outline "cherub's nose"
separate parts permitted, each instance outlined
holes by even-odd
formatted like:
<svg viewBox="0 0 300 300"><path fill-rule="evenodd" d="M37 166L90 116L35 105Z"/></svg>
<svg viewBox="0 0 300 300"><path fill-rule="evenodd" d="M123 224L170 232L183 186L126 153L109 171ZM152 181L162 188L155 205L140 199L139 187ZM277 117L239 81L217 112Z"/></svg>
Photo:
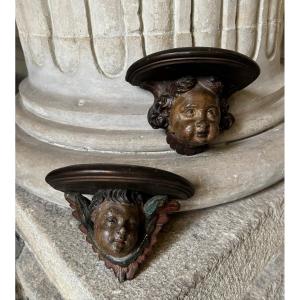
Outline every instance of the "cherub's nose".
<svg viewBox="0 0 300 300"><path fill-rule="evenodd" d="M118 233L119 238L124 239L126 235L126 228L123 226L119 228Z"/></svg>
<svg viewBox="0 0 300 300"><path fill-rule="evenodd" d="M204 121L204 120L200 120L196 122L196 126L198 129L205 130L209 127L208 126L207 122Z"/></svg>

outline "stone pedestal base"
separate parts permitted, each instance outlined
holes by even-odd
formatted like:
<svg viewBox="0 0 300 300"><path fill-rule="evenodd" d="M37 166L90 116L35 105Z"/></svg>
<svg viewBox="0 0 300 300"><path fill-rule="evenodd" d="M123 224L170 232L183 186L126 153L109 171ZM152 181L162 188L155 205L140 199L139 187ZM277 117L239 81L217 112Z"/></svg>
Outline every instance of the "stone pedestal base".
<svg viewBox="0 0 300 300"><path fill-rule="evenodd" d="M195 185L196 193L187 206L182 206L183 211L211 206L239 199L261 190L283 179L283 132L281 124L284 118L283 81L284 68L280 62L283 31L283 0L223 0L203 0L199 1L181 0L159 0L143 1L133 0L45 1L35 0L27 1L17 0L16 5L16 22L29 76L21 82L16 106L17 140L17 184L38 196L61 205L67 205L61 196L50 189L44 182L45 175L53 169L76 163L98 163L105 162L128 163L162 168L186 177ZM229 98L230 112L237 118L232 128L219 136L211 150L192 157L181 157L170 150L162 130L153 130L147 121L147 112L154 100L151 94L125 81L126 71L133 62L151 53L169 48L190 47L217 47L237 51L250 57L258 63L262 72L257 80L245 89L234 94Z"/></svg>
<svg viewBox="0 0 300 300"><path fill-rule="evenodd" d="M44 272L61 297L67 299L138 299L172 299L176 298L205 299L240 299L245 296L250 285L274 255L278 255L282 239L282 185L272 186L283 179L283 105L283 67L280 63L283 26L283 0L253 0L203 0L199 1L173 0L160 1L112 0L66 1L16 0L16 21L29 76L20 85L16 107L17 139L16 171L18 187L16 219L28 246ZM181 205L183 211L205 208L244 198L238 202L202 211L189 212L176 216L162 235L160 244L142 274L133 281L119 285L115 279L92 254L72 218L62 195L49 187L44 181L45 175L56 168L79 163L125 163L161 168L184 176L195 185L195 196ZM234 126L220 137L209 151L190 157L183 157L170 150L162 131L152 129L145 118L153 99L150 94L125 82L125 73L130 64L150 53L170 48L189 46L220 47L240 52L254 59L261 67L261 76L246 89L235 94L229 99L230 111L237 117ZM259 295L276 295L270 292L264 294L268 283L254 293L248 292L248 299L258 299ZM40 297L47 299L47 294Z"/></svg>
<svg viewBox="0 0 300 300"><path fill-rule="evenodd" d="M21 283L22 281L23 294L31 300L45 300L52 299L59 300L63 299L56 288L53 285L45 272L28 248L25 248L16 265L17 275ZM265 268L255 279L249 286L247 293L240 299L245 300L282 300L284 299L283 260L283 255L282 252L279 256L272 259ZM190 299L187 293L187 299Z"/></svg>
<svg viewBox="0 0 300 300"><path fill-rule="evenodd" d="M244 299L257 299L255 295L262 295L267 288L265 295L273 295L270 290L279 290L282 282L278 266L273 270L280 278L274 282L267 281L254 284L256 276L266 277L271 272L263 269L281 252L283 241L283 184L281 183L251 197L229 204L203 210L173 215L169 223L161 233L159 241L152 255L138 277L132 281L120 284L113 275L93 253L79 230L70 210L50 203L30 194L19 188L17 190L16 216L17 224L26 243L34 254L42 269L63 299L134 299L184 299Z"/></svg>
<svg viewBox="0 0 300 300"><path fill-rule="evenodd" d="M247 139L213 148L206 152L190 157L180 156L174 152L146 153L122 153L118 154L75 151L49 145L27 135L21 130L17 130L17 162L16 171L18 184L32 193L51 202L64 206L68 205L61 193L54 190L44 181L45 176L53 169L79 163L116 163L141 165L158 168L173 172L186 178L195 186L196 194L187 201L182 201L180 210L191 210L215 205L240 199L266 188L282 179L284 163L283 152L283 140L284 128L282 124L263 133Z"/></svg>

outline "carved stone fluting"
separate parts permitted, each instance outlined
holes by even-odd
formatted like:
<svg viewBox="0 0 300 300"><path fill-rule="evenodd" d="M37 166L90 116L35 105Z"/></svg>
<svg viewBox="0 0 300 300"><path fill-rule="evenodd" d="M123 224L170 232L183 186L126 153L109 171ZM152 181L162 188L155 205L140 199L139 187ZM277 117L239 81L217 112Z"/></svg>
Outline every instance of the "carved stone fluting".
<svg viewBox="0 0 300 300"><path fill-rule="evenodd" d="M151 94L126 82L124 77L129 66L137 60L153 52L173 47L210 46L236 50L251 56L260 66L261 74L256 81L244 90L228 98L229 110L235 117L236 121L232 127L217 138L215 144L221 145L247 138L274 128L283 121L283 67L280 63L283 22L283 0L277 0L129 0L16 0L16 21L28 71L28 77L21 83L16 108L16 121L18 126L17 169L18 176L17 181L22 187L52 201L57 198L38 180L55 167L59 167L69 160L76 163L85 161L94 162L113 161L119 163L129 161L147 165L160 166L164 160L163 167L171 171L178 172L206 190L201 199L196 195L192 209L241 198L268 186L282 178L281 141L270 139L274 145L261 140L261 144L274 152L264 164L260 163L255 171L247 169L250 156L253 162L266 154L267 150L257 151L257 145L240 142L234 144L234 151L229 147L214 147L208 154L196 156L193 160L180 160L165 142L164 133L151 128L147 121L147 111L154 101ZM230 168L236 177L228 176L228 160L233 162ZM269 167L267 175L259 168L264 165ZM32 167L32 161L39 158L39 163Z"/></svg>
<svg viewBox="0 0 300 300"><path fill-rule="evenodd" d="M16 0L16 20L29 74L29 78L20 85L20 99L17 109L17 123L28 134L49 143L72 149L100 151L163 151L167 150L162 137L159 133L153 133L146 119L147 109L152 100L150 94L129 85L124 79L125 72L131 63L150 53L174 47L197 46L221 47L241 52L255 59L260 65L262 73L259 79L245 91L238 94L238 101L233 95L231 107L237 116L246 113L236 127L219 142L236 140L265 130L279 123L283 116L275 110L267 121L258 124L257 120L265 119L266 111L262 111L253 119L253 115L265 103L270 103L269 95L275 93L272 103L278 102L282 97L282 84L280 60L280 46L282 34L282 21L283 7L282 0L201 0L197 1L185 0L150 1L140 0L79 0L73 1L43 0ZM89 138L83 146L76 141L81 139L78 135L90 133L90 129L102 138L100 143L98 139ZM133 148L126 146L126 141L135 135L140 132ZM144 146L146 138L152 147ZM120 140L124 147L116 147Z"/></svg>

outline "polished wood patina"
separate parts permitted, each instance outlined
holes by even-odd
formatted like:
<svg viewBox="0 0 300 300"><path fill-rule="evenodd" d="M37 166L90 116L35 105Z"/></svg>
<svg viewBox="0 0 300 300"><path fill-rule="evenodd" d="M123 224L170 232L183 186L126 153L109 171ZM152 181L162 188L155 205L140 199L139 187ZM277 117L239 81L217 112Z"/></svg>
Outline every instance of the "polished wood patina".
<svg viewBox="0 0 300 300"><path fill-rule="evenodd" d="M72 215L80 222L79 228L86 236L86 240L91 244L93 249L104 262L107 267L112 269L120 282L134 278L139 266L146 259L157 239L157 234L168 220L168 214L179 210L179 204L176 199L186 199L194 195L194 188L186 179L173 173L153 168L130 165L102 164L83 164L69 166L54 170L46 176L46 182L56 189L65 193L65 197L73 211ZM82 195L92 195L91 200Z"/></svg>
<svg viewBox="0 0 300 300"><path fill-rule="evenodd" d="M234 117L229 111L228 98L233 93L246 87L259 76L260 70L256 62L244 55L233 51L217 48L197 47L171 49L154 53L143 58L131 65L126 74L126 80L132 84L151 91L154 96L154 102L148 113L149 124L155 129L162 128L166 131L168 144L180 154L191 155L204 151L211 142L223 131L230 128L234 122Z"/></svg>

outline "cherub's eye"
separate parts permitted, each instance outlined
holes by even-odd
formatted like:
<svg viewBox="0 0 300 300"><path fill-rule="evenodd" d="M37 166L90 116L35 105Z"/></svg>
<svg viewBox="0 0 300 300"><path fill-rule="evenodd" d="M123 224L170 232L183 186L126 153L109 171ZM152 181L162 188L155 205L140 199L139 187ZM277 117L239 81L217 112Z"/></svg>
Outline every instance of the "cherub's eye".
<svg viewBox="0 0 300 300"><path fill-rule="evenodd" d="M115 218L111 217L108 217L107 220L107 222L111 224L115 224L117 222Z"/></svg>
<svg viewBox="0 0 300 300"><path fill-rule="evenodd" d="M211 109L208 109L207 113L207 117L208 119L215 120L217 117L217 113L215 109L213 108L209 108Z"/></svg>
<svg viewBox="0 0 300 300"><path fill-rule="evenodd" d="M195 109L191 108L186 108L188 109L185 109L184 113L186 117L190 117L189 118L194 116L195 114Z"/></svg>

